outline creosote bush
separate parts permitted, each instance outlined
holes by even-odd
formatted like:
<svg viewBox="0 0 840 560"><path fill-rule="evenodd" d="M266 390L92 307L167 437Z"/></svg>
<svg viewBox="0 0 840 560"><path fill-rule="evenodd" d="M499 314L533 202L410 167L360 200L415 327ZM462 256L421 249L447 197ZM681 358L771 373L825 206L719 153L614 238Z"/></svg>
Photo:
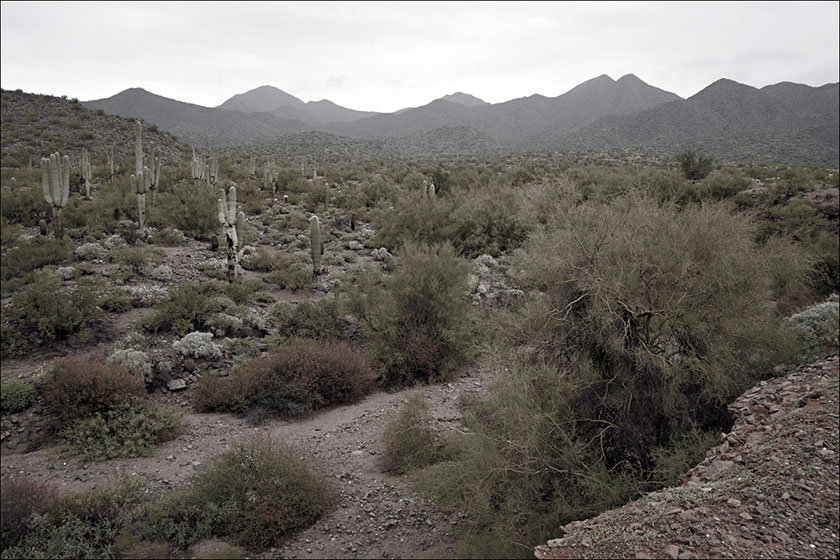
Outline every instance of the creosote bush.
<svg viewBox="0 0 840 560"><path fill-rule="evenodd" d="M99 461L117 457L149 455L157 444L175 437L181 428L181 417L164 406L156 404L144 399L146 392L143 378L130 372L126 367L115 361L106 361L104 357L92 355L78 355L59 359L52 363L50 376L44 381L41 390L47 404L55 413L59 421L64 450L85 460Z"/></svg>
<svg viewBox="0 0 840 560"><path fill-rule="evenodd" d="M225 378L209 376L202 378L196 392L196 407L201 411L228 411L239 413L250 411L252 420L257 423L272 416L290 417L327 406L357 402L372 389L373 376L362 356L344 343L319 342L300 340L274 349L266 355L249 360L230 376Z"/></svg>
<svg viewBox="0 0 840 560"><path fill-rule="evenodd" d="M271 318L277 324L279 337L284 340L300 338L332 340L338 338L341 332L342 321L339 317L336 303L334 299L323 299L313 302L304 301L299 303L280 302L271 310Z"/></svg>
<svg viewBox="0 0 840 560"><path fill-rule="evenodd" d="M51 487L25 479L17 478L4 482L2 487L3 521L2 558L31 558L35 559L80 558L111 558L119 555L118 537L125 532L131 522L131 516L143 499L143 493L138 483L121 478L115 485L60 497ZM14 530L7 539L7 527Z"/></svg>
<svg viewBox="0 0 840 560"><path fill-rule="evenodd" d="M207 288L193 284L185 283L171 289L167 298L155 306L155 313L144 318L137 322L138 327L147 331L156 332L170 330L182 337L190 332L206 330L208 318L220 308L219 302L211 297Z"/></svg>
<svg viewBox="0 0 840 560"><path fill-rule="evenodd" d="M4 412L16 413L24 410L35 404L37 397L37 390L34 385L26 381L14 379L7 382L3 382L0 386L0 409Z"/></svg>
<svg viewBox="0 0 840 560"><path fill-rule="evenodd" d="M435 432L431 426L428 404L421 393L414 393L407 398L394 418L388 423L382 436L383 454L381 459L383 469L397 474L401 474L436 463L441 459L441 451Z"/></svg>
<svg viewBox="0 0 840 560"><path fill-rule="evenodd" d="M255 438L238 444L221 456L188 487L162 498L149 509L145 517L142 535L149 540L166 540L180 546L187 546L210 536L230 537L239 545L259 550L277 545L288 533L311 525L335 504L334 490L327 479L298 457L296 452L265 438Z"/></svg>
<svg viewBox="0 0 840 560"><path fill-rule="evenodd" d="M47 404L57 415L63 424L79 419L106 412L112 407L127 403L146 394L142 378L131 374L128 369L116 363L108 364L103 356L89 355L75 355L55 360L52 365L52 374L44 383L41 389Z"/></svg>
<svg viewBox="0 0 840 560"><path fill-rule="evenodd" d="M2 542L3 558L7 557L6 550L16 546L23 540L26 535L31 514L43 514L51 509L57 497L57 491L52 485L22 476L5 479L0 487L0 524L2 528Z"/></svg>

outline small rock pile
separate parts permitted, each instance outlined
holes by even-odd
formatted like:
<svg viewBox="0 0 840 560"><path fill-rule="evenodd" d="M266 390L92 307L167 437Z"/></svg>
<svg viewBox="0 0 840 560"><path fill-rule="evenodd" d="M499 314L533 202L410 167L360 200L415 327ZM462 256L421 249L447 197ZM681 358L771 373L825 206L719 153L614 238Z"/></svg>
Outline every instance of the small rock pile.
<svg viewBox="0 0 840 560"><path fill-rule="evenodd" d="M761 382L744 394L729 407L736 420L731 432L722 435L722 442L707 453L706 459L681 477L682 485L652 493L634 502L585 521L571 522L557 531L563 536L535 548L536 559L579 558L836 558L840 549L840 487L838 480L838 439L840 435L840 416L838 412L838 355L799 368L786 376Z"/></svg>

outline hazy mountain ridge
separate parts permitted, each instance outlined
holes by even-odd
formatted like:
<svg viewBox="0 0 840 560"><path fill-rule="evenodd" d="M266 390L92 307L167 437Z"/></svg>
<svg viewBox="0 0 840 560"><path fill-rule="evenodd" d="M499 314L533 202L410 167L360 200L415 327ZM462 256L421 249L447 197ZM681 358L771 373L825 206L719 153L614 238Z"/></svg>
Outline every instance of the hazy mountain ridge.
<svg viewBox="0 0 840 560"><path fill-rule="evenodd" d="M245 144L265 142L284 134L312 129L300 120L284 119L270 113L248 113L205 107L174 100L150 93L140 88L130 88L110 98L83 102L83 106L93 109L101 109L108 113L126 117L141 118L171 132L187 142L200 146L215 146Z"/></svg>
<svg viewBox="0 0 840 560"><path fill-rule="evenodd" d="M501 151L539 151L658 147L670 151L675 146L702 145L714 152L738 158L755 152L754 146L738 144L750 141L762 146L759 152L834 166L838 159L838 83L815 87L785 82L760 89L722 78L687 99L650 85L630 73L615 81L605 74L584 82L555 98L537 94L492 105L462 91L447 95L427 104L390 113L375 113L350 110L327 100L306 103L275 87L265 86L234 96L215 109L171 100L134 88L107 99L88 102L84 105L124 116L137 116L164 128L193 144L206 147L263 144L297 132L316 131L362 140L390 141L396 151L412 153L476 154L476 150ZM444 144L436 147L433 137Z"/></svg>

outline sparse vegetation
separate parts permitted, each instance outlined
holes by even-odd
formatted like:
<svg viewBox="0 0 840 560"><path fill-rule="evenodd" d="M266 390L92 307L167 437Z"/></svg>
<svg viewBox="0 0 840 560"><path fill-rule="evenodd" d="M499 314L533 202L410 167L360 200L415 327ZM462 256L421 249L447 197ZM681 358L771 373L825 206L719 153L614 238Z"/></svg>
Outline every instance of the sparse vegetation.
<svg viewBox="0 0 840 560"><path fill-rule="evenodd" d="M416 140L352 141L321 133L299 133L269 144L197 153L154 125L139 125L161 154L160 180L140 225L137 196L128 179L135 169L134 121L91 111L71 100L3 91L0 354L22 379L3 379L3 422L46 414L60 450L82 462L148 456L162 442L178 436L185 422L164 400L206 412L244 414L253 425L292 419L359 402L374 389L415 389L391 419L372 410L369 421L384 423L378 447L353 450L374 455L381 470L406 477L441 510L456 512L463 556L516 556L549 537L566 521L588 517L676 480L728 427L727 403L775 369L837 353L840 276L837 170L757 158L783 149L776 144L725 144L734 153L756 153L750 166L721 155L721 140L709 139L638 152L491 153L456 129L426 139L435 153L448 154L469 139L469 156L417 156ZM55 489L16 475L3 477L3 557L179 557L204 538L228 539L221 555L251 557L318 519L337 502L331 485L295 451L261 440L237 443L197 469L193 481L152 495L124 485L57 499ZM40 158L60 150L69 155L69 197L60 214L65 237L56 239L56 211L42 197ZM457 403L457 418L432 416L422 392L477 370L485 382ZM235 183L238 203L227 209L238 242L230 262L242 264L231 283L217 198ZM793 134L789 154L812 149ZM81 154L89 154L92 177L83 172ZM309 225L320 222L314 244ZM217 183L203 175L205 161Z"/></svg>

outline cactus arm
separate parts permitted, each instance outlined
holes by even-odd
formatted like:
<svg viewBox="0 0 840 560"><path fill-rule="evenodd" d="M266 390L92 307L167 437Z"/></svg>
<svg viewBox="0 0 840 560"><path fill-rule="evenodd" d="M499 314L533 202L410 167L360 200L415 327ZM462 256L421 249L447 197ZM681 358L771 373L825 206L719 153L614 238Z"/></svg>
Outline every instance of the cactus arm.
<svg viewBox="0 0 840 560"><path fill-rule="evenodd" d="M244 231L245 217L244 212L240 211L237 216L235 226L237 237L237 248L241 247L244 243Z"/></svg>
<svg viewBox="0 0 840 560"><path fill-rule="evenodd" d="M321 240L320 221L316 214L310 220L310 233L311 255L313 262L313 271L316 276L320 272L321 255Z"/></svg>
<svg viewBox="0 0 840 560"><path fill-rule="evenodd" d="M51 206L53 206L53 200L51 194L49 171L50 161L48 158L41 158L42 182L42 186L44 198L47 203Z"/></svg>
<svg viewBox="0 0 840 560"><path fill-rule="evenodd" d="M62 160L63 164L63 167L61 175L60 204L59 206L63 208L69 199L69 189L70 165L69 156L65 155Z"/></svg>

